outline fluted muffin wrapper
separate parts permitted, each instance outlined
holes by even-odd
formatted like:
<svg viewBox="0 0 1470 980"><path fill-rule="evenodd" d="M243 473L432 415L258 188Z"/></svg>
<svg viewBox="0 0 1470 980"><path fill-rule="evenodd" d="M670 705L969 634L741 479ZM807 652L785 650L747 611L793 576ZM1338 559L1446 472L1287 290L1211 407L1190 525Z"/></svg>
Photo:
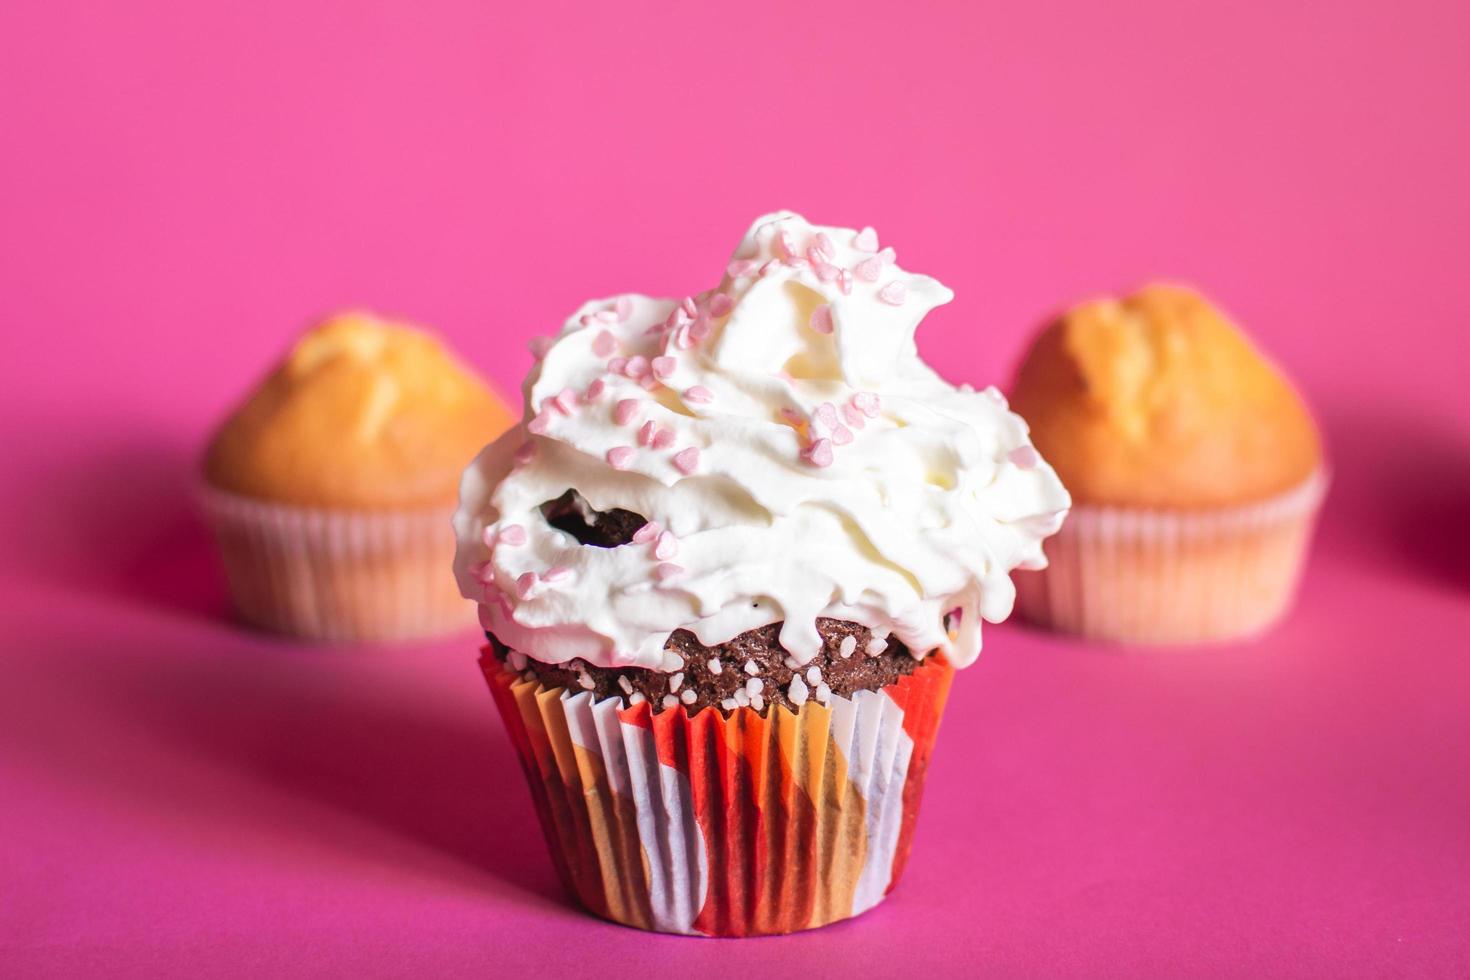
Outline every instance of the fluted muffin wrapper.
<svg viewBox="0 0 1470 980"><path fill-rule="evenodd" d="M1268 628L1284 616L1295 597L1317 516L1330 480L1321 471L1297 488L1257 504L1192 512L1084 506L1073 507L1060 532L1047 542L1048 567L1040 572L1016 572L1017 608L1029 621L1091 638L1142 644L1195 644L1250 636Z"/></svg>
<svg viewBox="0 0 1470 980"><path fill-rule="evenodd" d="M652 711L647 702L624 708L620 698L595 699L591 692L551 688L510 671L486 649L481 665L522 764L557 871L567 890L593 914L631 926L661 932L724 937L781 934L813 928L861 914L878 903L897 882L910 850L929 758L954 669L938 656L883 689L832 698L828 706L809 700L797 712L771 705L765 718L752 708Z"/></svg>
<svg viewBox="0 0 1470 980"><path fill-rule="evenodd" d="M447 569L452 565L455 543L450 524L454 507L382 512L300 507L248 498L204 486L200 502L217 538L235 608L244 621L270 630L315 639L338 641L394 641L443 635L470 629L475 625L474 605L460 595Z"/></svg>

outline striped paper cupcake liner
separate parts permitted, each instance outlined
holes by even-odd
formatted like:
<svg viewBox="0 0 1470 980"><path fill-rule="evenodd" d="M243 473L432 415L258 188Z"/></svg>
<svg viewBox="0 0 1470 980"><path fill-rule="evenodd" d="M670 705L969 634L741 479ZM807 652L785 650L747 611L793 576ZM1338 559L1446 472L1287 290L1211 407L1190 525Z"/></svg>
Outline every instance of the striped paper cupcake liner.
<svg viewBox="0 0 1470 980"><path fill-rule="evenodd" d="M1040 572L1016 572L1017 608L1029 621L1091 638L1142 644L1190 644L1244 637L1264 631L1284 616L1292 603L1302 573L1312 533L1329 481L1321 472L1297 488L1275 498L1247 506L1193 512L1074 506L1060 532L1047 542L1048 567Z"/></svg>
<svg viewBox="0 0 1470 980"><path fill-rule="evenodd" d="M567 890L592 913L626 925L662 932L725 937L782 934L825 925L860 914L876 905L897 882L909 853L929 758L954 669L935 656L893 685L820 704L809 700L797 713L774 705L764 718L753 709L652 712L647 702L625 708L617 697L596 701L590 692L550 688L509 671L486 649L481 664L524 769L555 865Z"/></svg>
<svg viewBox="0 0 1470 980"><path fill-rule="evenodd" d="M447 570L452 564L455 545L451 524L452 508L395 512L352 511L299 507L251 499L207 487L201 490L202 508L217 537L235 608L244 621L270 630L315 639L338 641L394 641L448 634L475 627L475 605L462 597Z"/></svg>

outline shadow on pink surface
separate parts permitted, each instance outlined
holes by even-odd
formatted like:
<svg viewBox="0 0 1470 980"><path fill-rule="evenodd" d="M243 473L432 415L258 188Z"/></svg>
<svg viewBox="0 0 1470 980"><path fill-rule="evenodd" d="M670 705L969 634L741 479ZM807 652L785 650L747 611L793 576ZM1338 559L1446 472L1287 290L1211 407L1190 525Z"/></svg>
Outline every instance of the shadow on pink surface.
<svg viewBox="0 0 1470 980"><path fill-rule="evenodd" d="M153 831L248 853L264 838L263 853L308 855L372 867L372 875L423 877L475 891L514 893L518 900L570 907L552 873L514 754L506 744L475 664L472 636L448 658L443 650L302 648L271 640L222 633L216 649L169 648L166 638L144 651L95 641L64 650L36 650L46 686L81 706L68 714L87 719L85 729L46 724L44 703L35 705L36 718L13 718L22 740L33 739L34 759L70 786L96 794L104 820L141 821Z"/></svg>
<svg viewBox="0 0 1470 980"><path fill-rule="evenodd" d="M1323 420L1334 479L1323 520L1322 534L1325 545L1380 566L1382 572L1408 575L1424 583L1461 591L1470 591L1470 431L1453 419L1386 414L1381 410L1371 412L1339 411Z"/></svg>

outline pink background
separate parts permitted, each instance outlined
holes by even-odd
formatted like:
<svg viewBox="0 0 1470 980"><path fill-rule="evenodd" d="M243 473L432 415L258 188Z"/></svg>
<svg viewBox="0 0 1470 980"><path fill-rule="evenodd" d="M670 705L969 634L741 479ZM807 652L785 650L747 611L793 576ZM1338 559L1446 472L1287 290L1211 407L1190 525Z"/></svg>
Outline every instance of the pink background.
<svg viewBox="0 0 1470 980"><path fill-rule="evenodd" d="M582 971L985 972L1040 975L1464 975L1470 971L1470 569L1470 397L1467 393L1467 5L1459 4L906 3L733 5L404 3L94 4L12 1L0 8L0 288L7 354L0 362L0 657L0 973L164 976ZM398 650L308 649L232 627L208 541L186 505L190 467L209 428L312 315L349 303L433 323L507 391L530 364L524 341L553 329L584 297L628 289L681 294L710 284L750 218L779 206L831 223L874 224L912 269L934 273L959 294L920 331L921 349L957 382L1003 380L1037 319L1069 299L1163 275L1201 282L1289 368L1321 412L1338 476L1297 615L1264 641L1190 653L1116 654L1012 626L991 629L981 663L961 677L945 726L909 873L891 900L861 921L782 940L722 943L652 937L583 918L558 895L513 758L473 664L473 637Z"/></svg>

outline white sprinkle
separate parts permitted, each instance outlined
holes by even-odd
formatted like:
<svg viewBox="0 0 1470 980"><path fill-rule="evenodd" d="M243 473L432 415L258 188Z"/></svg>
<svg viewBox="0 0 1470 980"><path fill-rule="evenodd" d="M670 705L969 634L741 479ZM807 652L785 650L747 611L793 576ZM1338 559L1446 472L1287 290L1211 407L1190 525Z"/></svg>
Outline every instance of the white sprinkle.
<svg viewBox="0 0 1470 980"><path fill-rule="evenodd" d="M875 657L883 653L887 646L887 640L876 636L869 640L866 646L866 654L870 657Z"/></svg>
<svg viewBox="0 0 1470 980"><path fill-rule="evenodd" d="M740 707L750 706L751 700L750 696L743 689L739 689L734 693L734 698Z"/></svg>
<svg viewBox="0 0 1470 980"><path fill-rule="evenodd" d="M753 676L759 673L759 668L753 660L747 660L743 667L744 671L749 675Z"/></svg>
<svg viewBox="0 0 1470 980"><path fill-rule="evenodd" d="M726 698L720 702L720 707L726 711L734 711L739 707L738 702L733 698Z"/></svg>
<svg viewBox="0 0 1470 980"><path fill-rule="evenodd" d="M677 654L670 651L665 651L662 656L661 665L664 672L674 672L680 670L685 666L685 662L683 658Z"/></svg>
<svg viewBox="0 0 1470 980"><path fill-rule="evenodd" d="M644 696L641 692L635 692L629 697L628 702L630 706L642 703L646 700Z"/></svg>
<svg viewBox="0 0 1470 980"><path fill-rule="evenodd" d="M578 672L578 682L581 687L587 690L592 690L595 686L595 682L591 676L584 672Z"/></svg>
<svg viewBox="0 0 1470 980"><path fill-rule="evenodd" d="M716 657L709 660L707 664L707 668L710 673L714 675L722 674L723 668L722 662Z"/></svg>
<svg viewBox="0 0 1470 980"><path fill-rule="evenodd" d="M793 657L788 656L784 658L783 663L789 670L795 671L800 669L802 664Z"/></svg>
<svg viewBox="0 0 1470 980"><path fill-rule="evenodd" d="M824 683L820 683L815 690L815 696L818 701L826 705L832 699L832 692L829 686Z"/></svg>
<svg viewBox="0 0 1470 980"><path fill-rule="evenodd" d="M816 685L822 683L822 675L820 669L814 665L807 669L805 676L807 683L811 685Z"/></svg>
<svg viewBox="0 0 1470 980"><path fill-rule="evenodd" d="M617 679L620 687L626 695L633 693L633 688L627 676L625 675L619 675Z"/></svg>
<svg viewBox="0 0 1470 980"><path fill-rule="evenodd" d="M763 711L765 706L765 701L762 695L757 695L750 698L750 707L757 712Z"/></svg>
<svg viewBox="0 0 1470 980"><path fill-rule="evenodd" d="M807 686L799 676L792 678L787 691L787 698L798 708L802 706L808 699L808 690Z"/></svg>
<svg viewBox="0 0 1470 980"><path fill-rule="evenodd" d="M672 694L664 696L661 703L664 709L669 709L675 707L680 703L678 697Z"/></svg>
<svg viewBox="0 0 1470 980"><path fill-rule="evenodd" d="M856 637L849 635L843 638L839 645L839 655L845 659L851 657L856 650L857 642Z"/></svg>
<svg viewBox="0 0 1470 980"><path fill-rule="evenodd" d="M674 674L669 678L669 689L671 693L677 693L682 685L686 675L682 671Z"/></svg>
<svg viewBox="0 0 1470 980"><path fill-rule="evenodd" d="M697 699L696 692L691 688L684 690L680 696L680 701L686 705L694 703Z"/></svg>
<svg viewBox="0 0 1470 980"><path fill-rule="evenodd" d="M754 696L762 693L764 685L763 680L759 678L751 678L746 682L744 690L750 696Z"/></svg>
<svg viewBox="0 0 1470 980"><path fill-rule="evenodd" d="M510 651L508 655L508 661L513 671L519 672L525 670L527 665L527 657L523 654L517 651Z"/></svg>

